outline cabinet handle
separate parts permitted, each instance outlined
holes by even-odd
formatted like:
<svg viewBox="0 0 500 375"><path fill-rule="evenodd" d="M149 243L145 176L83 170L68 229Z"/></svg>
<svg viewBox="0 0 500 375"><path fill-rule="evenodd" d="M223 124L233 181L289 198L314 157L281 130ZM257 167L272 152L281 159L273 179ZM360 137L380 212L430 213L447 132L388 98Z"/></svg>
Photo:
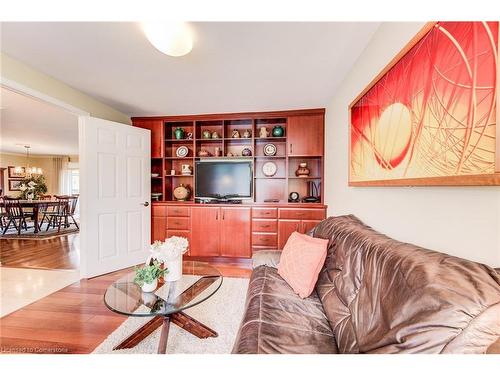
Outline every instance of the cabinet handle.
<svg viewBox="0 0 500 375"><path fill-rule="evenodd" d="M263 228L267 228L271 226L268 224L262 226Z"/></svg>
<svg viewBox="0 0 500 375"><path fill-rule="evenodd" d="M216 220L218 220L218 209L216 212Z"/></svg>
<svg viewBox="0 0 500 375"><path fill-rule="evenodd" d="M293 152L293 144L290 144L290 149L289 154L292 154Z"/></svg>
<svg viewBox="0 0 500 375"><path fill-rule="evenodd" d="M222 220L226 219L225 218L225 211L222 211Z"/></svg>

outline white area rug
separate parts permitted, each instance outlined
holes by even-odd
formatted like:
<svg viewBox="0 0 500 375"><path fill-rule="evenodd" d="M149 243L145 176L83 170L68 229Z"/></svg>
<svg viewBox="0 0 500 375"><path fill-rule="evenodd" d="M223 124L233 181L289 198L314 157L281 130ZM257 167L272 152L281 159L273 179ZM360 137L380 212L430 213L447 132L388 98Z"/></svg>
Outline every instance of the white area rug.
<svg viewBox="0 0 500 375"><path fill-rule="evenodd" d="M218 333L218 337L214 338L200 339L172 323L170 329L168 338L167 353L176 354L227 354L231 352L237 332L243 316L246 295L249 279L237 278L224 278L222 285L218 291L207 300L185 311L189 315L210 327ZM113 347L119 343L151 318L129 317L126 321L95 349L93 353L113 353L117 354L128 353L153 354L157 351L161 328L158 329L134 348L112 351Z"/></svg>

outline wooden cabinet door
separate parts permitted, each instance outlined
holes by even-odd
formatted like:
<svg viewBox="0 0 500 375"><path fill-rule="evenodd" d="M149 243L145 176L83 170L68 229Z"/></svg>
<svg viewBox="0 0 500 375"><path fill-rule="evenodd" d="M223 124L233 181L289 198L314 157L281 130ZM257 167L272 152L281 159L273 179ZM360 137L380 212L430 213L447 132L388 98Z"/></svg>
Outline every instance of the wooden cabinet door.
<svg viewBox="0 0 500 375"><path fill-rule="evenodd" d="M133 125L145 129L149 129L151 132L151 158L158 158L163 157L163 124L162 120L134 120Z"/></svg>
<svg viewBox="0 0 500 375"><path fill-rule="evenodd" d="M191 212L191 237L190 256L219 256L220 232L220 209L216 207L192 207Z"/></svg>
<svg viewBox="0 0 500 375"><path fill-rule="evenodd" d="M289 156L323 156L324 140L324 115L304 115L302 116L296 116L288 117L287 128L287 132L288 152Z"/></svg>
<svg viewBox="0 0 500 375"><path fill-rule="evenodd" d="M160 241L165 241L167 233L167 219L166 217L158 216L153 216L152 218L152 222L151 229L152 227L151 240L153 242L157 240Z"/></svg>
<svg viewBox="0 0 500 375"><path fill-rule="evenodd" d="M312 229L322 221L320 220L302 220L301 224L301 228L300 232L304 234L305 234Z"/></svg>
<svg viewBox="0 0 500 375"><path fill-rule="evenodd" d="M220 255L230 257L251 257L251 212L250 208L224 207L221 210L221 219L220 223L221 227L221 234Z"/></svg>
<svg viewBox="0 0 500 375"><path fill-rule="evenodd" d="M278 248L283 249L290 235L295 231L300 232L301 228L301 220L279 220L278 227Z"/></svg>

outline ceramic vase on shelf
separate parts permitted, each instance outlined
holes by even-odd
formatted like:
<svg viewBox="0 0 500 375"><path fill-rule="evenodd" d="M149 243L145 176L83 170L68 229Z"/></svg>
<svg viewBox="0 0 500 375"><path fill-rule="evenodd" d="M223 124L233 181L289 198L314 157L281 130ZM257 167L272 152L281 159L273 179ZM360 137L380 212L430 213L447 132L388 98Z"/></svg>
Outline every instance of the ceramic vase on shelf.
<svg viewBox="0 0 500 375"><path fill-rule="evenodd" d="M298 168L295 173L297 177L308 177L310 173L310 171L307 167L307 163L303 162L304 163L300 163Z"/></svg>
<svg viewBox="0 0 500 375"><path fill-rule="evenodd" d="M176 140L177 139L179 140L184 138L184 129L182 128L176 128L174 131L174 135Z"/></svg>
<svg viewBox="0 0 500 375"><path fill-rule="evenodd" d="M284 128L282 126L278 125L277 125L273 127L272 133L273 137L283 137L284 135Z"/></svg>

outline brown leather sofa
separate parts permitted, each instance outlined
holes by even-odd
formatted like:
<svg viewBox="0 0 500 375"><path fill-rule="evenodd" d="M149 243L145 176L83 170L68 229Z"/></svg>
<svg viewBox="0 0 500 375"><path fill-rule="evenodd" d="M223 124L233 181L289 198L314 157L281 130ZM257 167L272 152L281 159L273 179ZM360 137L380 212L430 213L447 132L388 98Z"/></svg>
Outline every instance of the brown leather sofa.
<svg viewBox="0 0 500 375"><path fill-rule="evenodd" d="M313 230L314 237L329 239L327 258L312 295L304 300L298 297L272 266L260 265L252 273L247 296L246 309L232 353L483 353L499 347L497 340L500 336L500 278L494 269L487 266L397 241L375 231L353 216L329 217Z"/></svg>

